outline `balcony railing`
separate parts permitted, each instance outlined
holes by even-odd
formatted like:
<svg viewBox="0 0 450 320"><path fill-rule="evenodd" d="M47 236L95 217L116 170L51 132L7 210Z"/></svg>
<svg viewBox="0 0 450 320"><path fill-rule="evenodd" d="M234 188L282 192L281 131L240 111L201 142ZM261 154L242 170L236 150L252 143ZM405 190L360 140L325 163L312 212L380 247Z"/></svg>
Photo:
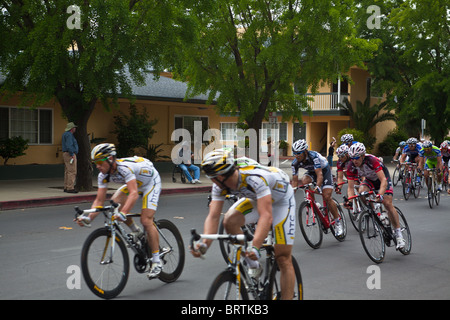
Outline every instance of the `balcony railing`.
<svg viewBox="0 0 450 320"><path fill-rule="evenodd" d="M312 111L329 111L333 110L335 111L340 110L338 103L343 103L344 99L349 97L349 94L341 94L338 102L338 95L337 91L332 93L318 93L314 95L312 94L306 94L307 98L313 98L313 101L309 101L307 102Z"/></svg>

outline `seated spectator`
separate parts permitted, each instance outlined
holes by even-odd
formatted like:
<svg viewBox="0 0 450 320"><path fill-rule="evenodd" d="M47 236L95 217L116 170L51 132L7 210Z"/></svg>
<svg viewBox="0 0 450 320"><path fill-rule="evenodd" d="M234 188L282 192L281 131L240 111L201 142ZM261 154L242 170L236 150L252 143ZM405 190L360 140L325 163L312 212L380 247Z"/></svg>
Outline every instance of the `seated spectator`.
<svg viewBox="0 0 450 320"><path fill-rule="evenodd" d="M181 148L179 152L179 156L182 160L183 161L179 165L188 181L193 184L202 182L199 180L200 174L200 168L192 163L192 161L194 154L191 152L190 147L188 142L184 141ZM183 156L185 154L189 154L190 152L190 158L188 159L184 159ZM190 171L192 171L194 175L194 177L191 176Z"/></svg>

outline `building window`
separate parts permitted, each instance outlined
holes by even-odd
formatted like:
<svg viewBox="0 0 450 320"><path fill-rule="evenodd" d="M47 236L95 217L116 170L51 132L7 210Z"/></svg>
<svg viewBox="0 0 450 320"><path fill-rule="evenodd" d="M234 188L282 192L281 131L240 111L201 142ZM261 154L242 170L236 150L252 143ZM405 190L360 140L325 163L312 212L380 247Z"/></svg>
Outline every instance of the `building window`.
<svg viewBox="0 0 450 320"><path fill-rule="evenodd" d="M0 109L0 139L11 138L16 136L20 136L28 141L29 144L52 144L53 130L53 109L33 109L27 108L5 107L1 106Z"/></svg>
<svg viewBox="0 0 450 320"><path fill-rule="evenodd" d="M197 121L201 121L202 123L202 136L203 138L203 133L208 129L209 125L208 117L196 116L175 116L175 129L184 129L188 130L191 136L191 141L193 141L194 137L194 122Z"/></svg>

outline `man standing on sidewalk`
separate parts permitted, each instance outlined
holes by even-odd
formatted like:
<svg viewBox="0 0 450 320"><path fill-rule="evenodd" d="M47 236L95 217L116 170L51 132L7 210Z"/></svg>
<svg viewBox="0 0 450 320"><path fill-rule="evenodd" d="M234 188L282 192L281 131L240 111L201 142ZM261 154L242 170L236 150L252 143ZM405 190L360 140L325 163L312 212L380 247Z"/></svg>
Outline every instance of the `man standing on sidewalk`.
<svg viewBox="0 0 450 320"><path fill-rule="evenodd" d="M62 147L64 163L65 167L64 180L64 192L71 193L77 193L74 187L77 171L77 159L76 155L78 152L78 145L76 140L74 136L77 126L72 122L67 124L65 131L62 136Z"/></svg>

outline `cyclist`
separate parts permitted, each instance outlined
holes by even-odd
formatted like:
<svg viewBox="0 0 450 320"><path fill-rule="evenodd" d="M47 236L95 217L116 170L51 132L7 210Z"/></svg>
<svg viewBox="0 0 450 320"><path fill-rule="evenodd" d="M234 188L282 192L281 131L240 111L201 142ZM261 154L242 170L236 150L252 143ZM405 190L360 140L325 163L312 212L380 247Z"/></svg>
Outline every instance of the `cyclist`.
<svg viewBox="0 0 450 320"><path fill-rule="evenodd" d="M402 155L400 159L400 165L404 165L406 161L407 162L416 162L419 166L420 162L419 152L421 149L421 145L419 144L417 139L413 137L410 137L406 142L406 146L404 147ZM417 179L416 184L420 184L421 176L421 171L422 170L418 169ZM409 166L405 166L405 170L407 170Z"/></svg>
<svg viewBox="0 0 450 320"><path fill-rule="evenodd" d="M399 148L398 146L397 148L394 155L393 160L399 160L397 159L401 156L406 145L406 142L405 141L401 141L399 144Z"/></svg>
<svg viewBox="0 0 450 320"><path fill-rule="evenodd" d="M364 181L362 181L359 190L361 192L373 190L377 193L376 197L382 202L394 227L397 241L397 249L404 248L405 244L400 228L399 217L393 205L393 189L388 169L382 164L378 158L370 154L366 154L366 150L364 144L360 143L356 143L350 147L348 153L351 160L347 167L348 189L348 196L350 197L354 196L354 184L359 176L365 177ZM347 203L348 207L351 204Z"/></svg>
<svg viewBox="0 0 450 320"><path fill-rule="evenodd" d="M346 167L350 159L348 155L348 151L349 147L345 144L341 144L336 151L336 153L338 157L338 161L336 165L337 167L337 183L336 190L335 188L336 193L341 194L342 186L344 176L344 174L347 178Z"/></svg>
<svg viewBox="0 0 450 320"><path fill-rule="evenodd" d="M444 169L446 169L448 173L450 161L450 142L446 140L445 141L441 143L440 148L442 157L444 164ZM448 194L450 194L450 188L448 188L447 191Z"/></svg>
<svg viewBox="0 0 450 320"><path fill-rule="evenodd" d="M294 188L300 185L304 185L315 181L317 185L314 192L322 193L323 198L327 205L335 220L336 234L338 236L342 235L343 229L335 202L332 199L333 183L330 168L327 159L317 152L313 151L308 151L307 143L303 138L293 143L292 150L295 157L291 165L293 177L292 180L292 185ZM298 171L301 167L307 171L303 177L299 180L298 175Z"/></svg>
<svg viewBox="0 0 450 320"><path fill-rule="evenodd" d="M354 138L352 134L343 134L345 135L341 136L341 140L342 144L345 144L350 147L353 144L357 143L357 141L354 141Z"/></svg>
<svg viewBox="0 0 450 320"><path fill-rule="evenodd" d="M442 189L442 180L443 164L442 157L440 149L432 144L432 142L428 140L423 142L422 148L419 153L420 159L420 169L422 170L432 168L437 168L436 173L437 173L438 189L440 192ZM427 185L428 187L428 178L429 174L428 170L425 170L424 173Z"/></svg>
<svg viewBox="0 0 450 320"><path fill-rule="evenodd" d="M149 246L152 252L152 264L148 276L149 280L157 277L162 270L162 264L159 258L159 237L158 232L154 224L154 215L156 211L161 190L161 181L159 173L154 167L152 162L142 157L116 158L116 149L114 144L106 143L95 146L91 153L91 159L94 163L100 172L98 176L98 190L96 198L90 208L102 207L106 197L108 182L125 183L113 195L112 200L120 204L120 212L115 214L114 218L126 223L130 228L134 237L136 238L142 235L142 231L134 222L131 218L127 218L126 214L131 211L141 192L143 197L141 216L141 222L147 232ZM95 212L86 217L81 218L77 221L80 226L84 225L82 219L85 218L89 222L95 219L99 212Z"/></svg>
<svg viewBox="0 0 450 320"><path fill-rule="evenodd" d="M263 166L255 162L235 161L231 151L224 149L218 149L207 154L202 162L201 166L207 177L213 181L209 213L204 224L204 234L216 234L217 231L226 194L237 194L240 198L227 212L223 221L225 229L229 234L237 234L242 233L241 226L248 223L257 223L253 241L253 248L246 253L246 261L250 268L249 272L253 278L258 278L261 274L262 268L258 260L260 256L259 250L272 227L275 243L275 256L281 272L281 290L283 299L292 299L294 292L295 274L292 263L292 250L295 234L295 210L296 206L293 190L289 183L289 176L279 168ZM199 257L210 247L212 240L203 239L202 243L196 245L201 254L196 250L190 250L194 257Z"/></svg>

